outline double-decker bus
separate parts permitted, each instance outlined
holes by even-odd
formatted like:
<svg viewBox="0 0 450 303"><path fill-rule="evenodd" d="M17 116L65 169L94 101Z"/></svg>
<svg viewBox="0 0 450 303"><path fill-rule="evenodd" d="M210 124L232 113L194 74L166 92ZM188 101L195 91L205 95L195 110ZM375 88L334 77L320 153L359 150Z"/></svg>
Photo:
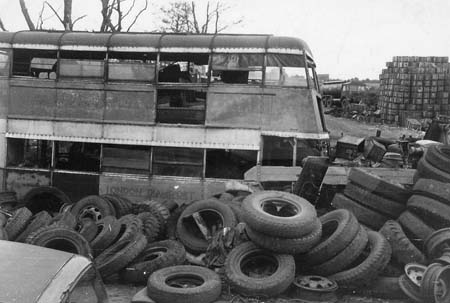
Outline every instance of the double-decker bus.
<svg viewBox="0 0 450 303"><path fill-rule="evenodd" d="M3 190L15 190L20 198L35 186L53 186L63 191L74 201L90 194L116 193L137 200L141 199L171 200L178 202L203 198L224 190L225 182L231 180L261 181L265 167L298 167L305 156L318 155L326 149L329 139L324 122L314 60L308 45L301 39L268 35L115 33L37 31L0 32L0 165Z"/></svg>

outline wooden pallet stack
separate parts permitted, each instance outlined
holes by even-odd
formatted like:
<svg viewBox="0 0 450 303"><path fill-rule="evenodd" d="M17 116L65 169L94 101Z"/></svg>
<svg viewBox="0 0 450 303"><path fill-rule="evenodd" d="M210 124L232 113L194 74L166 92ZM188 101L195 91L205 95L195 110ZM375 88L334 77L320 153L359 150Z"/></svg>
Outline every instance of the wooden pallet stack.
<svg viewBox="0 0 450 303"><path fill-rule="evenodd" d="M416 119L433 118L436 114L449 115L450 113L449 97L450 93L450 65L448 61L448 57L429 57L407 56L395 56L392 61L385 64L387 68L382 70L380 77L379 106L381 110L381 118L386 123L393 123L405 126L408 118Z"/></svg>

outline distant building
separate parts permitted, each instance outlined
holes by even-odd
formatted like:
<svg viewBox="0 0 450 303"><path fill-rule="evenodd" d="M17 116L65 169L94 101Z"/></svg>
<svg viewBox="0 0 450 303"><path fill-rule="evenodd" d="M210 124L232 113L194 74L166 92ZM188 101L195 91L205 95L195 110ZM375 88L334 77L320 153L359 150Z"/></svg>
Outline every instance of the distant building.
<svg viewBox="0 0 450 303"><path fill-rule="evenodd" d="M323 82L331 80L330 79L330 75L328 74L317 74L317 75L319 82Z"/></svg>

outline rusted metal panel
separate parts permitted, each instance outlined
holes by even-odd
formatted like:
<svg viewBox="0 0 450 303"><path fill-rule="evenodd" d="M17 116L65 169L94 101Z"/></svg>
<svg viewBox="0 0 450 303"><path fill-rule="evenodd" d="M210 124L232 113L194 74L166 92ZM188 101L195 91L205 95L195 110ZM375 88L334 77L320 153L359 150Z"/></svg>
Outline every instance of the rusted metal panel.
<svg viewBox="0 0 450 303"><path fill-rule="evenodd" d="M17 86L11 86L10 91L11 97L10 95L9 111L8 116L13 116L35 118L50 118L54 116L56 100L56 89L47 87Z"/></svg>
<svg viewBox="0 0 450 303"><path fill-rule="evenodd" d="M109 51L123 51L150 52L154 52L158 51L158 46L161 34L139 33L130 34L128 33L116 33L111 36L109 46Z"/></svg>
<svg viewBox="0 0 450 303"><path fill-rule="evenodd" d="M53 135L55 139L60 138L66 140L68 139L78 141L83 138L86 138L85 142L91 142L102 138L102 125L97 123L80 123L60 121L53 121Z"/></svg>
<svg viewBox="0 0 450 303"><path fill-rule="evenodd" d="M144 126L132 125L105 124L103 126L103 136L106 140L110 140L111 143L124 144L128 144L149 145L153 139L153 135L152 128L146 127Z"/></svg>
<svg viewBox="0 0 450 303"><path fill-rule="evenodd" d="M314 106L315 99L313 99L310 91L305 89L266 89L265 91L268 95L263 98L262 114L261 121L261 127L263 130L280 131L287 131L313 133L322 132L322 128L318 123L318 112L316 113Z"/></svg>
<svg viewBox="0 0 450 303"><path fill-rule="evenodd" d="M56 118L67 119L94 120L101 121L103 117L105 94L104 90L94 90L72 89L62 88L64 89L57 89Z"/></svg>
<svg viewBox="0 0 450 303"><path fill-rule="evenodd" d="M255 150L259 150L261 137L259 130L249 129L230 129L212 128L208 128L204 131L206 131L205 142L205 146L213 148L228 148L232 149Z"/></svg>
<svg viewBox="0 0 450 303"><path fill-rule="evenodd" d="M36 120L30 120L8 119L7 130L7 137L12 137L25 138L29 135L47 136L51 136L53 133L53 125L52 121ZM39 140L39 137L35 138Z"/></svg>
<svg viewBox="0 0 450 303"><path fill-rule="evenodd" d="M72 202L76 202L80 200L80 199L89 195L98 195L99 189L99 176L97 175L78 174L70 173L63 173L59 172L53 174L52 185L63 191L70 198Z"/></svg>
<svg viewBox="0 0 450 303"><path fill-rule="evenodd" d="M63 34L62 32L38 31L22 31L17 33L11 43L12 43L14 48L44 49L50 49L54 50L58 49L58 42L60 38Z"/></svg>
<svg viewBox="0 0 450 303"><path fill-rule="evenodd" d="M261 122L261 109L263 97L261 93L262 91L254 93L245 93L244 91L234 92L225 91L219 92L209 91L207 97L206 125L211 126L215 126L239 128L252 128L259 129Z"/></svg>
<svg viewBox="0 0 450 303"><path fill-rule="evenodd" d="M211 41L215 37L211 35L163 35L160 42L160 52L171 52L206 53L210 52Z"/></svg>
<svg viewBox="0 0 450 303"><path fill-rule="evenodd" d="M35 187L42 186L50 186L50 172L31 171L27 171L11 170L7 169L6 176L6 189L8 190L15 191L18 199L22 199L27 192L31 189Z"/></svg>
<svg viewBox="0 0 450 303"><path fill-rule="evenodd" d="M4 118L7 116L9 99L9 93L10 89L9 80L5 78L0 78L0 118Z"/></svg>
<svg viewBox="0 0 450 303"><path fill-rule="evenodd" d="M113 193L125 196L135 202L140 202L149 199L151 199L163 202L168 201L173 201L179 204L195 200L204 199L211 196L225 191L225 185L226 181L204 180L185 178L171 178L154 176L150 179L146 177L140 177L112 175L102 175L100 178L100 194L104 194Z"/></svg>
<svg viewBox="0 0 450 303"><path fill-rule="evenodd" d="M66 32L61 38L60 42L60 46L61 50L69 50L92 51L107 51L107 45L111 35L111 33L105 33L83 32Z"/></svg>
<svg viewBox="0 0 450 303"><path fill-rule="evenodd" d="M166 126L158 126L160 125L154 127L154 141L159 142L164 146L178 146L176 145L195 147L201 147L204 142L204 135L205 131L203 127L188 127L190 128L183 127L164 125Z"/></svg>
<svg viewBox="0 0 450 303"><path fill-rule="evenodd" d="M147 123L155 121L155 107L154 92L152 89L147 91L106 91L106 105L104 119L107 121L114 121L145 122Z"/></svg>

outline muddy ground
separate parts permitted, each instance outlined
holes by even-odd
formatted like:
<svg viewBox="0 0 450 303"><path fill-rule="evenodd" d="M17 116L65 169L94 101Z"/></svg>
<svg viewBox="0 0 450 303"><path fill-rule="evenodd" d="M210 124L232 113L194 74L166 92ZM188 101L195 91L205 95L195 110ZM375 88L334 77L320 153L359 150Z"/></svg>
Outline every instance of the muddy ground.
<svg viewBox="0 0 450 303"><path fill-rule="evenodd" d="M331 136L333 142L343 135L350 135L360 137L372 136L376 134L377 129L380 129L382 137L393 139L398 139L403 135L417 137L421 135L419 132L410 130L403 128L378 124L374 124L359 122L355 120L334 117L330 115L325 115L326 124ZM111 303L129 303L133 295L140 290L144 286L126 285L110 282L106 284ZM339 298L338 303L408 303L411 301L405 300L390 300L377 298L348 295L344 295ZM228 302L239 303L295 303L300 301L293 299L284 299L280 298L276 299L264 300L249 299L245 301L240 297L234 297L232 295L222 298L227 300L222 303Z"/></svg>

